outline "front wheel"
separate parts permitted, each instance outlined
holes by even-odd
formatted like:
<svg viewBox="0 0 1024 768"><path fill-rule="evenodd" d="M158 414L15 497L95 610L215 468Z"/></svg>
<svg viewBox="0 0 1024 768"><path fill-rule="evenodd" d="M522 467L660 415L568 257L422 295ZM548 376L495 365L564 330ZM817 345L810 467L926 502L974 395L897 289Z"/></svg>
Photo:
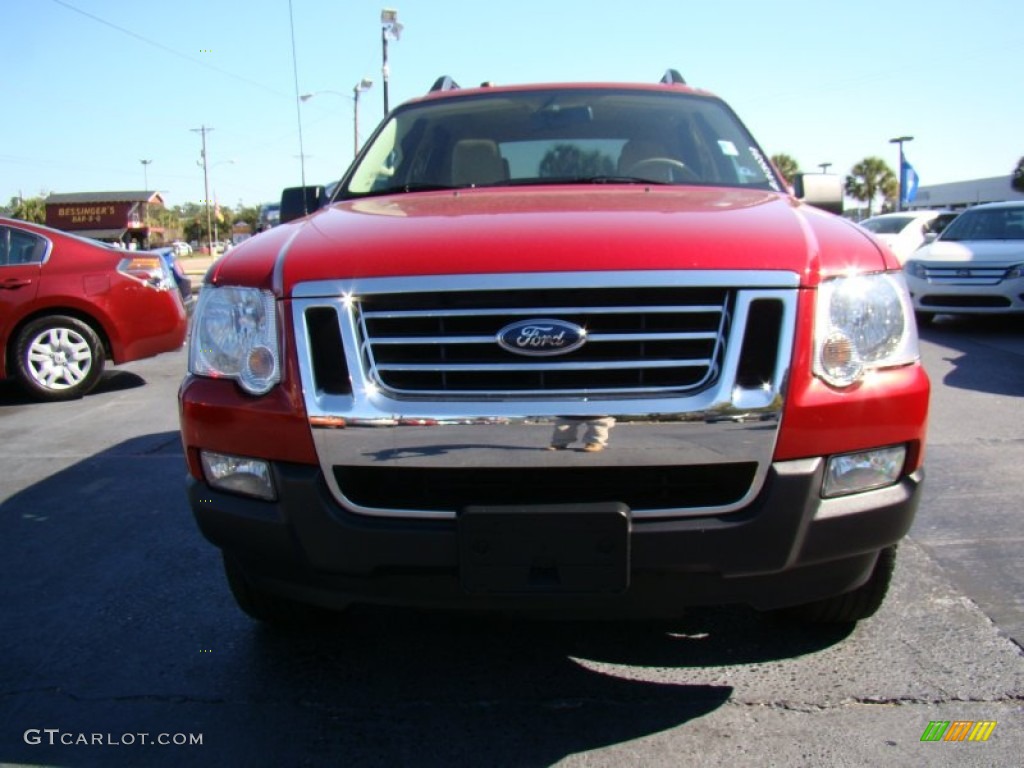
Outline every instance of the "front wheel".
<svg viewBox="0 0 1024 768"><path fill-rule="evenodd" d="M33 320L22 329L17 337L15 371L20 384L29 394L38 399L53 401L74 399L84 396L96 386L102 374L105 363L105 353L102 343L92 327L75 317L55 315Z"/></svg>
<svg viewBox="0 0 1024 768"><path fill-rule="evenodd" d="M851 624L874 615L883 603L889 587L895 565L897 548L895 545L881 550L873 570L867 581L859 587L849 592L803 605L777 610L777 614L787 619L811 623Z"/></svg>

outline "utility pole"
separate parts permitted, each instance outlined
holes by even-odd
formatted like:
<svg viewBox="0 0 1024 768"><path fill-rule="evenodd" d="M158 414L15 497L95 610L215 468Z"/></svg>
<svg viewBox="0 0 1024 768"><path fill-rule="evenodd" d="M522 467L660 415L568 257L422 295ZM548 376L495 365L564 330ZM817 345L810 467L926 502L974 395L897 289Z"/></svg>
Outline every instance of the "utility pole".
<svg viewBox="0 0 1024 768"><path fill-rule="evenodd" d="M204 200L207 223L207 235L208 253L213 256L213 247L211 239L213 230L209 191L208 174L208 165L206 147L206 134L214 129L204 125L197 129L190 129L191 131L200 133L202 138L201 164L203 168L204 182Z"/></svg>

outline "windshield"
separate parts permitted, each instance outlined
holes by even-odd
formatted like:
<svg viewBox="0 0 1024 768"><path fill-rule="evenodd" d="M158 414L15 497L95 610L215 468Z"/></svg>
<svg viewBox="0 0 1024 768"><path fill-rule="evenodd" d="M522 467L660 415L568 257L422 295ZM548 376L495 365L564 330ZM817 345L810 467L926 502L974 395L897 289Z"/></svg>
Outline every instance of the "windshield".
<svg viewBox="0 0 1024 768"><path fill-rule="evenodd" d="M731 110L718 99L706 96L627 89L549 89L485 92L415 103L399 108L379 130L344 180L338 194L340 199L401 191L489 186L578 183L640 183L722 185L782 190L764 155Z"/></svg>
<svg viewBox="0 0 1024 768"><path fill-rule="evenodd" d="M991 209L968 209L955 218L942 232L940 239L946 241L984 240L1013 240L1024 239L1024 206Z"/></svg>
<svg viewBox="0 0 1024 768"><path fill-rule="evenodd" d="M864 228L876 234L898 234L915 219L909 216L887 216L864 220L859 224Z"/></svg>

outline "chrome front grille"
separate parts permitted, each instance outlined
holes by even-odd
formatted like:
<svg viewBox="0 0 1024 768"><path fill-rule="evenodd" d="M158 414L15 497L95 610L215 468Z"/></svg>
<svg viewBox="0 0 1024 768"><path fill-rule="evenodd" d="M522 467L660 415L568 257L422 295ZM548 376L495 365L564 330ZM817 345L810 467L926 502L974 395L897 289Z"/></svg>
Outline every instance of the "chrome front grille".
<svg viewBox="0 0 1024 768"><path fill-rule="evenodd" d="M300 333L300 357L318 397L370 392L399 400L467 401L687 396L714 388L723 372L730 345L739 386L756 388L775 376L783 304L789 304L796 277L788 273L638 272L623 273L535 274L371 279L303 284L295 289L296 322ZM520 354L498 341L503 329L525 322L568 324L583 331L585 342L564 353L541 356Z"/></svg>
<svg viewBox="0 0 1024 768"><path fill-rule="evenodd" d="M952 265L924 264L925 279L937 286L947 285L970 286L991 286L1000 284L1006 276L1012 265L992 264L966 264Z"/></svg>
<svg viewBox="0 0 1024 768"><path fill-rule="evenodd" d="M712 383L721 366L722 340L727 332L733 295L731 290L686 288L598 288L582 289L455 291L421 294L378 294L361 297L354 310L365 371L373 385L395 396L488 397L686 392ZM586 343L565 355L538 358L514 353L496 343L500 330L518 321L552 319L580 326L586 333Z"/></svg>

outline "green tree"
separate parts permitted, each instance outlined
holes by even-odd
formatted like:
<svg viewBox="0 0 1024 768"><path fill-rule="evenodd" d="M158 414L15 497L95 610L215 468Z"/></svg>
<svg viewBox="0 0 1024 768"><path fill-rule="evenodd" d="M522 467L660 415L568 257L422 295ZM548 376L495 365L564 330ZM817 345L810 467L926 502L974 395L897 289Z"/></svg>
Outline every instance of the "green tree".
<svg viewBox="0 0 1024 768"><path fill-rule="evenodd" d="M1016 167L1013 172L1011 183L1012 188L1020 192L1024 193L1024 157L1021 157Z"/></svg>
<svg viewBox="0 0 1024 768"><path fill-rule="evenodd" d="M800 173L799 165L796 159L789 155L784 153L779 153L771 156L771 161L787 183L791 184L796 174Z"/></svg>
<svg viewBox="0 0 1024 768"><path fill-rule="evenodd" d="M853 166L850 173L845 180L845 191L850 197L867 205L867 216L871 217L873 210L873 203L880 194L883 198L883 203L893 203L898 195L898 179L890 167L880 157L867 157Z"/></svg>
<svg viewBox="0 0 1024 768"><path fill-rule="evenodd" d="M237 222L241 221L249 224L252 232L257 232L259 220L259 206L246 206L240 203L238 207L235 211L233 221Z"/></svg>
<svg viewBox="0 0 1024 768"><path fill-rule="evenodd" d="M147 222L151 231L149 247L159 247L181 238L182 234L182 228L180 218L174 208L169 208L156 204L150 204L147 208Z"/></svg>
<svg viewBox="0 0 1024 768"><path fill-rule="evenodd" d="M555 146L546 153L540 164L539 175L545 178L567 178L571 179L613 175L614 171L614 163L609 156L598 150L587 152L582 151L579 147L569 144L563 144Z"/></svg>
<svg viewBox="0 0 1024 768"><path fill-rule="evenodd" d="M39 224L45 224L45 207L44 196L30 198L12 198L9 207L11 217L17 219Z"/></svg>

